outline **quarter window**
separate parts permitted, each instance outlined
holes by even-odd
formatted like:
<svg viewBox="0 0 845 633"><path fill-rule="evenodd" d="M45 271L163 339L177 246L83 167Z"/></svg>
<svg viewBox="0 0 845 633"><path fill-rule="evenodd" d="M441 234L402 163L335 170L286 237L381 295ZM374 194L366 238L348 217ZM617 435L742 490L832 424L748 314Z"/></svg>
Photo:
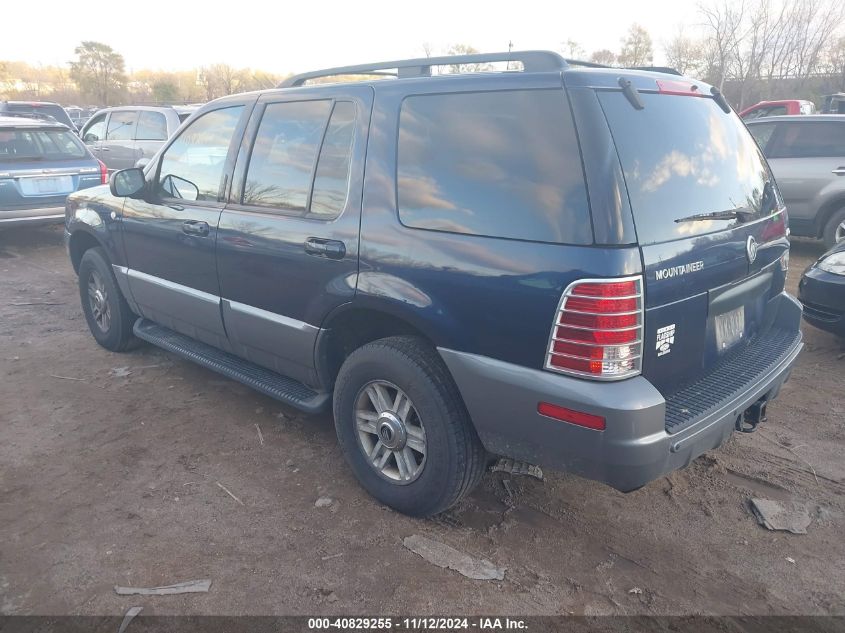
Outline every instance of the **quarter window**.
<svg viewBox="0 0 845 633"><path fill-rule="evenodd" d="M241 105L208 112L192 122L168 148L162 157L158 185L160 196L167 198L180 198L188 200L209 201L218 201L225 163L231 141L242 111Z"/></svg>
<svg viewBox="0 0 845 633"><path fill-rule="evenodd" d="M111 113L108 124L106 136L106 141L113 141L132 140L135 132L135 126L138 116L137 111L116 111Z"/></svg>
<svg viewBox="0 0 845 633"><path fill-rule="evenodd" d="M165 116L159 112L149 111L141 111L139 117L136 135L136 140L142 140L163 141L167 139L167 126Z"/></svg>
<svg viewBox="0 0 845 633"><path fill-rule="evenodd" d="M352 147L354 135L356 108L353 102L337 102L334 107L319 155L310 207L310 215L328 220L337 217L343 210L348 194Z"/></svg>
<svg viewBox="0 0 845 633"><path fill-rule="evenodd" d="M558 89L411 96L405 99L400 112L398 151L398 206L400 219L406 226L440 231L546 242L584 244L593 242L583 170L572 118L563 91Z"/></svg>

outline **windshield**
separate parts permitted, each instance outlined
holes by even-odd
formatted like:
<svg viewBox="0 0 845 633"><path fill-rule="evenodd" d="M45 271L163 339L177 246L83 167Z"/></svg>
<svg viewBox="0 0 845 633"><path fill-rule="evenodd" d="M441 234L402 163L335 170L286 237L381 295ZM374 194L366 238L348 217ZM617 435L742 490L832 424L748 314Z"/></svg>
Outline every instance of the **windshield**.
<svg viewBox="0 0 845 633"><path fill-rule="evenodd" d="M644 108L636 111L621 92L599 92L599 98L612 132L625 177L634 216L638 238L641 244L657 243L726 229L761 217L764 206L767 214L779 205L764 204L764 193L771 189L769 170L757 146L738 116L724 113L711 98L640 93ZM684 220L706 214L716 214L691 221Z"/></svg>
<svg viewBox="0 0 845 633"><path fill-rule="evenodd" d="M8 162L32 160L66 160L86 157L87 151L80 141L70 131L63 129L15 128L0 128L0 162Z"/></svg>

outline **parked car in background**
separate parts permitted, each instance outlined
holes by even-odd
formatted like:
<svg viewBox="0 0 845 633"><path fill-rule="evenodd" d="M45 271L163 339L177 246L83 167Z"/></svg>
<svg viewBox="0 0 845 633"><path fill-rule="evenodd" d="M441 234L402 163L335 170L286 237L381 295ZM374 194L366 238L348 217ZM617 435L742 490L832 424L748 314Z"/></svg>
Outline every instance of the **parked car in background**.
<svg viewBox="0 0 845 633"><path fill-rule="evenodd" d="M195 110L196 106L122 106L103 109L94 114L82 128L80 136L93 153L104 162L110 172L135 166L150 159L190 114Z"/></svg>
<svg viewBox="0 0 845 633"><path fill-rule="evenodd" d="M75 134L64 125L49 121L0 115L0 229L22 224L59 223L64 217L64 206L67 195L75 191L106 183L106 168L96 159Z"/></svg>
<svg viewBox="0 0 845 633"><path fill-rule="evenodd" d="M787 206L791 231L795 235L822 239L828 249L845 237L845 150L845 115L811 115L774 117L748 121L747 126L765 154Z"/></svg>
<svg viewBox="0 0 845 633"><path fill-rule="evenodd" d="M826 95L823 99L823 107L822 112L826 113L845 114L845 93L834 93L836 94Z"/></svg>
<svg viewBox="0 0 845 633"><path fill-rule="evenodd" d="M788 115L806 115L813 114L817 111L815 105L812 101L806 100L796 100L762 101L747 108L740 112L740 117L744 120L749 120L766 117Z"/></svg>
<svg viewBox="0 0 845 633"><path fill-rule="evenodd" d="M76 131L77 129L70 117L63 107L57 103L47 102L13 101L0 101L0 117L5 114L14 115L14 114L27 116L32 115L36 118L47 118L59 123L66 125L69 129Z"/></svg>
<svg viewBox="0 0 845 633"><path fill-rule="evenodd" d="M64 108L77 130L80 130L88 118L83 108L76 106L65 106Z"/></svg>
<svg viewBox="0 0 845 633"><path fill-rule="evenodd" d="M804 319L813 326L832 333L840 337L845 337L845 242L841 242L823 255L810 267L805 271L799 284L799 298L804 308Z"/></svg>
<svg viewBox="0 0 845 633"><path fill-rule="evenodd" d="M457 501L480 480L491 454L574 472L628 492L690 462L740 430L749 432L765 419L766 404L777 395L802 347L799 303L783 291L789 247L784 207L761 151L719 90L673 74L580 65L550 52L535 51L407 60L315 72L286 79L281 89L228 96L201 107L147 165L114 173L109 195L78 193L68 199L66 225L70 259L78 276L83 310L94 340L111 351L124 351L137 336L308 412L332 408L341 449L361 484L381 502L412 515L436 514ZM524 70L431 76L431 66L520 61ZM398 79L307 85L314 78L375 73L398 68Z"/></svg>

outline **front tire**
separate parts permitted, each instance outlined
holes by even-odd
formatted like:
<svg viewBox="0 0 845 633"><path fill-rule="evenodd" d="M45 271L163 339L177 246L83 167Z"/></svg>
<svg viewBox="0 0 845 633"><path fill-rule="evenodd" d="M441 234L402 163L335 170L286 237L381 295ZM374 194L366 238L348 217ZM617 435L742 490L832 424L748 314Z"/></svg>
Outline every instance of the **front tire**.
<svg viewBox="0 0 845 633"><path fill-rule="evenodd" d="M419 337L402 336L382 339L363 346L351 354L341 367L334 390L334 414L337 436L346 459L360 483L377 500L405 514L421 517L437 514L454 504L477 484L485 471L486 453L477 435L455 384L435 350Z"/></svg>
<svg viewBox="0 0 845 633"><path fill-rule="evenodd" d="M842 207L833 213L825 226L822 237L826 249L830 249L839 242L845 239L845 207Z"/></svg>
<svg viewBox="0 0 845 633"><path fill-rule="evenodd" d="M92 335L100 345L111 351L122 352L132 347L137 340L133 334L132 328L137 316L132 313L118 286L107 257L100 247L88 249L82 256L78 271L78 280L81 304L88 325Z"/></svg>

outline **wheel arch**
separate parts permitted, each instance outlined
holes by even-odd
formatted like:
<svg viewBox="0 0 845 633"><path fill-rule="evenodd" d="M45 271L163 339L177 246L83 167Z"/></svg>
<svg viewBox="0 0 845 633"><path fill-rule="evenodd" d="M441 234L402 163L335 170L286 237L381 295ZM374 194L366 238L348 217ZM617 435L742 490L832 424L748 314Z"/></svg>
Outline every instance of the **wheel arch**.
<svg viewBox="0 0 845 633"><path fill-rule="evenodd" d="M68 239L68 252L74 272L78 274L81 260L85 252L92 248L100 247L105 249L104 245L100 239L91 232L83 228L79 228L71 233Z"/></svg>
<svg viewBox="0 0 845 633"><path fill-rule="evenodd" d="M822 204L816 216L815 236L819 238L823 237L824 231L833 214L845 207L845 192L841 192L827 200Z"/></svg>

